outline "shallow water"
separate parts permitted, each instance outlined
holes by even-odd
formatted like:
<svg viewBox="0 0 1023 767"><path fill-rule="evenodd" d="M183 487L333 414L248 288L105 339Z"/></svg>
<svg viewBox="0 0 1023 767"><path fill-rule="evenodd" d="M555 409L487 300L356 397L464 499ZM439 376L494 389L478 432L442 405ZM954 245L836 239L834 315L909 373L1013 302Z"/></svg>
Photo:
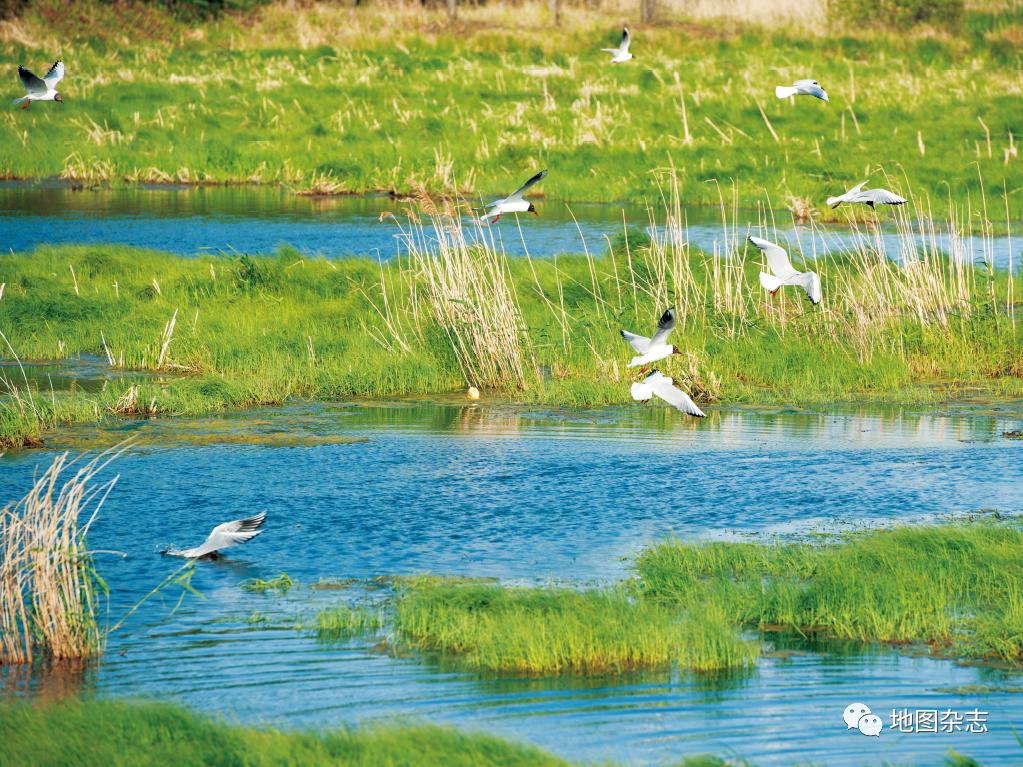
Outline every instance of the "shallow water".
<svg viewBox="0 0 1023 767"><path fill-rule="evenodd" d="M0 249L25 252L41 245L112 243L163 250L190 257L203 252L268 253L287 243L303 253L328 257L365 256L388 259L406 251L393 218L380 219L382 212L402 216L407 204L382 195L326 197L303 197L277 188L145 188L122 190L75 191L59 183L35 184L0 182ZM492 227L493 240L510 255L546 257L564 253L604 253L609 239L621 236L626 225L650 230L650 214L644 207L616 204L561 203L542 199L538 204L541 215L521 217L521 234L514 216L507 216ZM694 207L685 211L689 244L707 252L725 252L751 233L763 234L755 211L741 211L725 232L717 209ZM780 212L769 236L810 260L833 253L847 252L858 237L839 225L793 226L786 212ZM994 237L986 243L974 236L954 242L938 224L933 240L943 252L977 262L990 258L998 269L1021 264L1020 238ZM906 251L915 250L919 238L903 239L888 229L864 238L864 244L883 249L891 259L900 260ZM891 211L879 214L882 222L891 222ZM655 219L664 221L660 210Z"/></svg>
<svg viewBox="0 0 1023 767"><path fill-rule="evenodd" d="M26 680L6 669L3 686L50 696L81 688L103 695L155 695L243 721L324 727L396 715L481 729L530 741L571 758L667 765L684 755L708 752L746 757L760 765L897 763L936 764L951 747L992 764L1019 763L1023 752L1010 728L1022 725L1019 694L997 689L1023 685L1019 675L881 650L828 647L829 652L762 659L751 673L719 677L664 673L623 678L510 680L460 672L422 657L396 658L370 650L373 640L321 644L294 622L310 623L318 606L350 597L349 592L296 589L285 597L245 593L239 582L285 571L302 583L414 572L496 577L508 582L603 582L628 576L630 554L664 534L704 537L791 535L990 509L1023 513L1023 443L1001 436L1023 424L1023 404L994 404L927 414L908 409L864 409L837 411L721 410L698 422L654 407L534 410L511 406L399 402L327 406L311 405L235 414L216 419L123 423L116 430L84 429L53 441L53 449L99 445L135 433L142 444L116 463L121 479L93 528L92 546L125 551L128 558L103 558L101 570L113 589L111 614L117 616L178 564L155 553L162 544L198 542L217 521L267 508L267 534L219 562L200 563L193 581L206 600L189 599L171 615L176 592L144 606L112 640L105 662L76 676L38 674ZM891 708L987 710L990 733L883 735L875 739L846 731L840 713L849 702L864 701L887 719ZM48 453L25 450L0 458L0 498L19 497ZM363 443L266 448L259 437L280 433L367 438ZM252 438L253 445L216 442L223 433ZM974 694L947 690L969 685L993 688Z"/></svg>

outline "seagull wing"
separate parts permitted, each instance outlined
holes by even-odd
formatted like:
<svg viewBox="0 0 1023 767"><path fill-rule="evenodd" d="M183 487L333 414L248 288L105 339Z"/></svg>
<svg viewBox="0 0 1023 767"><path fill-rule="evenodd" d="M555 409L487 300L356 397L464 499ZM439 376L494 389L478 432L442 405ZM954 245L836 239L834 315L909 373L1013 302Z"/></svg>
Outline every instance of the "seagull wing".
<svg viewBox="0 0 1023 767"><path fill-rule="evenodd" d="M696 417L705 417L705 414L686 393L674 386L672 380L656 371L642 382L650 387L653 394L684 413Z"/></svg>
<svg viewBox="0 0 1023 767"><path fill-rule="evenodd" d="M628 28L623 28L623 32L620 47L620 51L623 53L627 53L629 50L631 39L630 34Z"/></svg>
<svg viewBox="0 0 1023 767"><path fill-rule="evenodd" d="M23 66L19 66L19 76L28 94L45 94L48 89L45 82Z"/></svg>
<svg viewBox="0 0 1023 767"><path fill-rule="evenodd" d="M669 308L664 313L659 320L657 331L650 340L650 346L656 346L665 343L667 338L676 326L676 320L673 308Z"/></svg>
<svg viewBox="0 0 1023 767"><path fill-rule="evenodd" d="M851 197L856 195L860 193L864 186L867 184L867 180L856 185L848 190L844 196L847 197Z"/></svg>
<svg viewBox="0 0 1023 767"><path fill-rule="evenodd" d="M62 60L57 60L43 78L43 80L46 86L50 89L55 89L58 83L64 78L65 72L65 67Z"/></svg>
<svg viewBox="0 0 1023 767"><path fill-rule="evenodd" d="M748 239L765 254L768 266L775 276L783 280L785 280L797 274L796 270L792 267L786 251L779 246L766 240L751 236Z"/></svg>
<svg viewBox="0 0 1023 767"><path fill-rule="evenodd" d="M259 535L262 531L262 526L266 518L266 512L262 512L254 516L224 523L214 528L205 542L193 552L193 557L200 557L218 550L242 544Z"/></svg>
<svg viewBox="0 0 1023 767"><path fill-rule="evenodd" d="M871 202L878 204L900 205L906 203L906 199L885 189L878 188L866 190L857 195L857 202Z"/></svg>
<svg viewBox="0 0 1023 767"><path fill-rule="evenodd" d="M512 194L505 198L506 201L522 200L524 195L528 190L547 176L547 170L545 169L538 173L527 181L526 183Z"/></svg>
<svg viewBox="0 0 1023 767"><path fill-rule="evenodd" d="M495 207L506 201L506 198L503 198L496 200L483 206L483 209L487 209Z"/></svg>
<svg viewBox="0 0 1023 767"><path fill-rule="evenodd" d="M643 354L649 349L652 339L629 332L624 329L620 331L622 337L627 341L637 354Z"/></svg>
<svg viewBox="0 0 1023 767"><path fill-rule="evenodd" d="M822 299L822 289L819 275L815 272L806 272L799 275L798 284L804 289L812 303L816 305L820 303Z"/></svg>

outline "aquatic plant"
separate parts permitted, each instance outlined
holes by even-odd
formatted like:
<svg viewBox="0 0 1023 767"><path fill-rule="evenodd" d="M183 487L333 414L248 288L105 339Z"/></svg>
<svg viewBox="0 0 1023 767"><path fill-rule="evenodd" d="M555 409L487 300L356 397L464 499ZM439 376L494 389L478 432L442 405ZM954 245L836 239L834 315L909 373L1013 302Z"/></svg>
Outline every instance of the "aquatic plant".
<svg viewBox="0 0 1023 767"><path fill-rule="evenodd" d="M1017 519L897 527L854 533L816 543L689 543L670 539L643 551L635 560L643 598L692 610L714 609L734 625L766 631L815 632L837 638L896 643L928 643L939 653L978 658L995 658L1015 664L1023 663L1023 560L1018 555L1023 542L1023 529Z"/></svg>
<svg viewBox="0 0 1023 767"><path fill-rule="evenodd" d="M243 590L256 593L264 593L271 591L281 594L289 592L295 583L286 572L281 572L277 576L267 579L253 578L243 581L240 585Z"/></svg>
<svg viewBox="0 0 1023 767"><path fill-rule="evenodd" d="M743 667L752 663L758 655L757 645L743 640L718 611L684 612L631 596L624 587L582 591L552 588L515 588L492 585L454 585L425 579L399 588L395 605L394 625L399 639L413 648L437 652L475 669L532 674L583 673L587 674L620 673L634 670L667 668L674 664L688 669L703 671Z"/></svg>
<svg viewBox="0 0 1023 767"><path fill-rule="evenodd" d="M344 603L321 610L316 615L317 635L320 639L331 640L340 640L373 634L380 631L384 624L384 617L380 608L361 605L352 606Z"/></svg>
<svg viewBox="0 0 1023 767"><path fill-rule="evenodd" d="M99 484L96 476L126 449L122 447L103 452L88 462L77 466L66 453L56 456L23 498L0 509L0 663L29 663L37 652L54 659L82 658L101 654L105 635L96 622L97 602L107 589L97 572L86 539L87 533L118 477Z"/></svg>

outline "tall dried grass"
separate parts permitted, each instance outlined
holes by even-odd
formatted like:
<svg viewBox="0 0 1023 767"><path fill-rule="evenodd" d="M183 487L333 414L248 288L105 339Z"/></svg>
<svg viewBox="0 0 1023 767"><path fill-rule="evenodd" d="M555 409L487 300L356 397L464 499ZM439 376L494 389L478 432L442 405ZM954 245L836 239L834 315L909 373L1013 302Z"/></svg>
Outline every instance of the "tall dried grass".
<svg viewBox="0 0 1023 767"><path fill-rule="evenodd" d="M66 453L56 456L24 497L0 510L0 663L30 663L38 652L55 659L93 657L102 651L104 635L96 620L97 601L106 588L95 569L86 540L87 533L118 477L99 483L96 477L127 448L125 444L102 453L75 470L75 463Z"/></svg>

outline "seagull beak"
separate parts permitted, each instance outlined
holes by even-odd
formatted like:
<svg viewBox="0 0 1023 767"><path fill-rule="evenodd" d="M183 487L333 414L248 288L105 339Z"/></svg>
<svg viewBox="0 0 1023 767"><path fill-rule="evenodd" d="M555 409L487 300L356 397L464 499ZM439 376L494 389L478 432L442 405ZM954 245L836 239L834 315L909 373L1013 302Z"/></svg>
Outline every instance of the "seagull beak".
<svg viewBox="0 0 1023 767"><path fill-rule="evenodd" d="M679 348L677 347L673 347L673 349L672 354L679 355L683 354L683 351Z"/></svg>
<svg viewBox="0 0 1023 767"><path fill-rule="evenodd" d="M539 215L538 211L534 208L531 212L536 216L539 217Z"/></svg>

